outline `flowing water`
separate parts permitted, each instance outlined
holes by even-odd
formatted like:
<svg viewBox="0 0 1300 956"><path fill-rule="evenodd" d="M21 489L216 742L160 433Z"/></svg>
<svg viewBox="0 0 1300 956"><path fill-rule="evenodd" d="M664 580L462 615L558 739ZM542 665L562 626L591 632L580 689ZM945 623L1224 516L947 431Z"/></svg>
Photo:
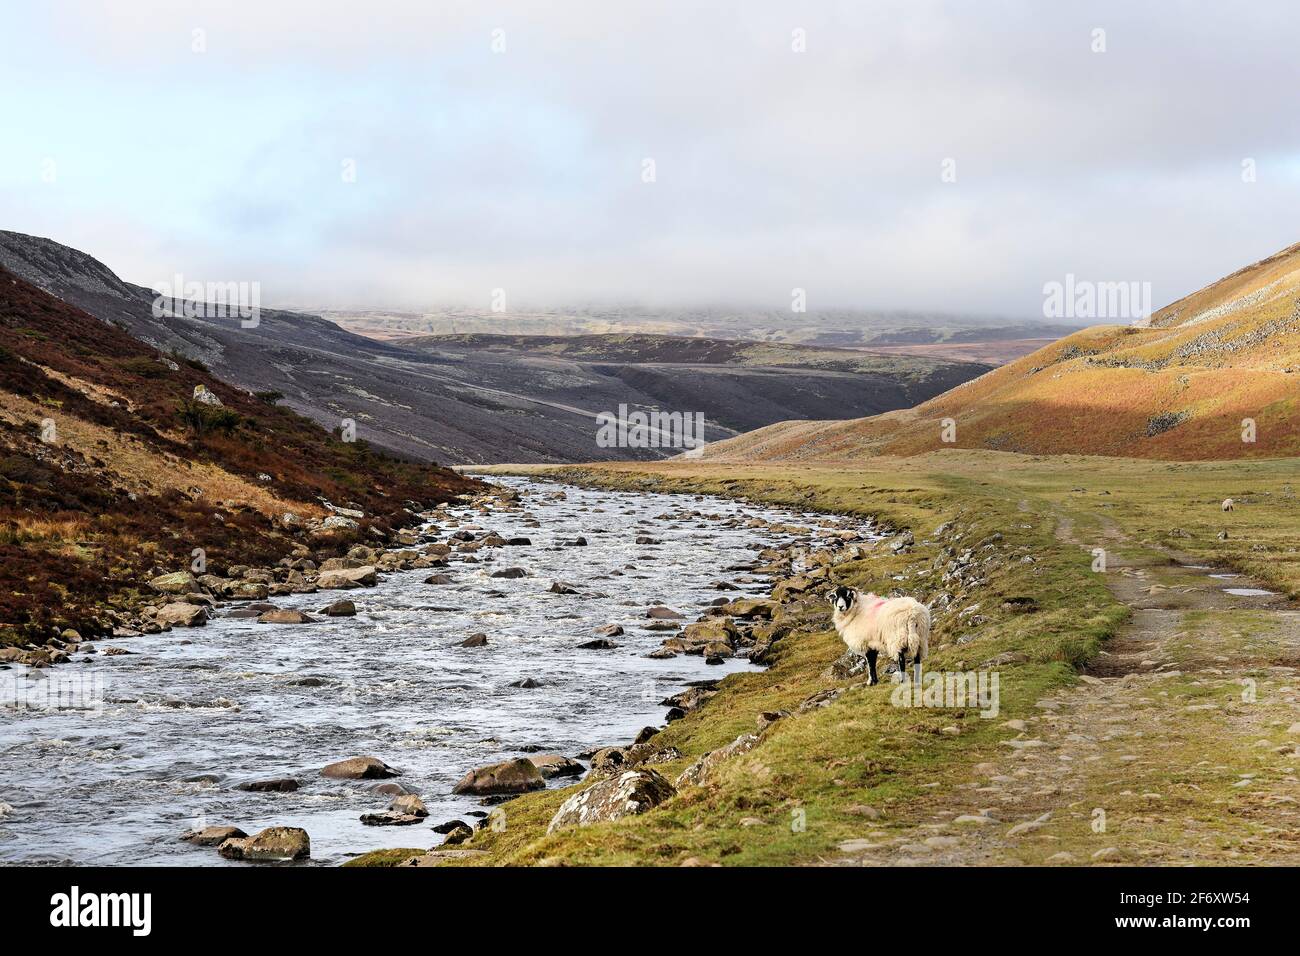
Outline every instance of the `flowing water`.
<svg viewBox="0 0 1300 956"><path fill-rule="evenodd" d="M752 517L809 528L816 543L818 519L719 499L592 491L509 478L500 482L523 492L522 509L487 513L454 508L448 517L507 536L528 536L533 545L481 550L478 563L451 563L452 585L424 585L429 570L390 573L374 588L275 598L275 605L312 612L341 597L356 601L358 616L288 626L218 615L204 627L97 643L130 650L127 656L77 654L72 663L36 672L17 666L0 672L8 687L0 713L0 861L29 863L229 865L215 851L178 840L195 825L235 825L250 833L270 825L302 826L311 836L313 862L336 864L359 852L387 846L431 847L442 841L430 824L487 813L477 798L450 795L456 780L475 767L539 750L573 756L598 745L627 744L643 726L663 723L662 699L690 682L752 667L742 659L709 666L697 655L657 661L646 657L668 634L646 629L646 607L662 603L693 619L718 596L736 597L713 586L719 579L738 584L741 593L764 594L767 584L735 566L756 563L756 550L800 537L791 531L748 526ZM401 771L400 783L422 796L431 814L427 822L407 827L366 827L358 817L385 809L391 798L372 792L373 781L329 781L318 774L324 764L356 755L375 755ZM99 705L92 709L15 707L16 686L30 704L48 681L75 684ZM289 794L237 790L242 781L295 777L302 788ZM625 626L614 650L576 649L609 622ZM529 570L525 579L490 578L488 572L512 565ZM454 646L475 631L489 635L485 648ZM555 578L576 586L578 595L549 593ZM509 686L526 677L541 685L530 689ZM560 546L581 534L588 547ZM652 536L659 544L635 545L636 536Z"/></svg>

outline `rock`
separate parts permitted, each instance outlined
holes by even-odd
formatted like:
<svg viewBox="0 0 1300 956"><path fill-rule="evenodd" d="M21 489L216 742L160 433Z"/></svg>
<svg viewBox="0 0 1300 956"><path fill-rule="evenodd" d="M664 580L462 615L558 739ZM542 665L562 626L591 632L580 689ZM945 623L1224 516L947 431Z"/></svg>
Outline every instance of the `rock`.
<svg viewBox="0 0 1300 956"><path fill-rule="evenodd" d="M616 776L598 782L569 798L561 805L548 826L548 834L570 826L585 826L593 823L611 821L647 811L673 796L676 789L663 777L653 769L643 768L621 772Z"/></svg>
<svg viewBox="0 0 1300 956"><path fill-rule="evenodd" d="M206 385L200 383L193 386L192 396L193 400L203 404L215 407L221 407L223 404L217 395L208 389Z"/></svg>
<svg viewBox="0 0 1300 956"><path fill-rule="evenodd" d="M293 792L299 789L300 784L295 778L276 778L246 782L239 785L237 789L248 792Z"/></svg>
<svg viewBox="0 0 1300 956"><path fill-rule="evenodd" d="M468 825L463 821L456 819L432 827L433 831L440 834L447 834L460 827L467 827Z"/></svg>
<svg viewBox="0 0 1300 956"><path fill-rule="evenodd" d="M419 795L407 793L396 796L389 808L392 812L420 817L428 817L428 810Z"/></svg>
<svg viewBox="0 0 1300 956"><path fill-rule="evenodd" d="M584 766L579 762L558 754L548 754L527 757L527 759L535 765L544 779L567 776L581 776L585 771Z"/></svg>
<svg viewBox="0 0 1300 956"><path fill-rule="evenodd" d="M609 638L624 635L625 631L619 624L609 624L604 626L596 628L594 633L600 636Z"/></svg>
<svg viewBox="0 0 1300 956"><path fill-rule="evenodd" d="M461 821L452 821L454 825L445 830L444 846L452 846L462 844L472 838L474 834L473 828Z"/></svg>
<svg viewBox="0 0 1300 956"><path fill-rule="evenodd" d="M611 747L598 750L592 756L590 762L590 771L593 776L607 775L623 770L627 762L627 753L623 748Z"/></svg>
<svg viewBox="0 0 1300 956"><path fill-rule="evenodd" d="M369 826L405 826L423 823L425 815L408 814L390 810L381 812L362 814L359 819L362 824Z"/></svg>
<svg viewBox="0 0 1300 956"><path fill-rule="evenodd" d="M379 759L372 756L358 756L329 764L320 771L322 776L334 779L380 779L400 776L398 772Z"/></svg>
<svg viewBox="0 0 1300 956"><path fill-rule="evenodd" d="M226 596L234 600L251 600L256 601L265 600L269 595L269 586L263 583L246 581L230 582L222 589Z"/></svg>
<svg viewBox="0 0 1300 956"><path fill-rule="evenodd" d="M181 626L185 627L200 626L206 624L209 614L205 606L186 603L169 603L160 608L154 620L157 625Z"/></svg>
<svg viewBox="0 0 1300 956"><path fill-rule="evenodd" d="M472 770L453 788L453 793L459 795L486 795L517 794L545 788L544 780L537 766L527 758L519 758Z"/></svg>
<svg viewBox="0 0 1300 956"><path fill-rule="evenodd" d="M577 645L578 649L601 650L615 649L619 646L612 641L602 638L594 639Z"/></svg>
<svg viewBox="0 0 1300 956"><path fill-rule="evenodd" d="M539 682L532 678L523 678L510 684L511 687L526 689L533 689L542 686Z"/></svg>
<svg viewBox="0 0 1300 956"><path fill-rule="evenodd" d="M254 836L228 839L219 845L219 855L231 859L253 861L278 861L307 859L310 855L310 838L304 829L292 827L271 827L262 830Z"/></svg>
<svg viewBox="0 0 1300 956"><path fill-rule="evenodd" d="M445 585L452 584L454 580L451 575L444 573L436 573L425 578L423 583L427 585Z"/></svg>
<svg viewBox="0 0 1300 956"><path fill-rule="evenodd" d="M199 846L210 847L220 845L229 839L243 838L248 835L236 826L209 826L198 830L189 831L182 835L181 839Z"/></svg>
<svg viewBox="0 0 1300 956"><path fill-rule="evenodd" d="M525 569L517 567L512 567L490 573L490 577L494 578L511 579L518 579L527 577L528 573Z"/></svg>
<svg viewBox="0 0 1300 956"><path fill-rule="evenodd" d="M288 609L280 609L273 611L265 612L256 619L260 623L285 624L294 624L313 623L314 619L299 611Z"/></svg>
<svg viewBox="0 0 1300 956"><path fill-rule="evenodd" d="M676 783L678 787L703 784L718 765L729 758L749 752L760 742L760 735L756 733L745 733L723 747L705 754L688 767L677 779Z"/></svg>
<svg viewBox="0 0 1300 956"><path fill-rule="evenodd" d="M646 617L655 620L684 620L684 615L664 606L658 605L650 607L647 611Z"/></svg>
<svg viewBox="0 0 1300 956"><path fill-rule="evenodd" d="M335 569L321 572L316 583L319 588L324 590L337 589L350 589L360 587L369 587L377 585L378 581L377 571L374 566L368 565L356 568Z"/></svg>
<svg viewBox="0 0 1300 956"><path fill-rule="evenodd" d="M740 598L731 602L723 608L732 617L748 620L760 618L770 620L778 607L776 601L751 598Z"/></svg>
<svg viewBox="0 0 1300 956"><path fill-rule="evenodd" d="M558 580L553 580L548 590L551 593L565 595L574 595L579 593L576 588L569 584Z"/></svg>
<svg viewBox="0 0 1300 956"><path fill-rule="evenodd" d="M488 642L487 634L482 633L475 633L465 640L457 644L458 647L472 648L487 646Z"/></svg>
<svg viewBox="0 0 1300 956"><path fill-rule="evenodd" d="M505 540L504 543L507 546L531 546L532 542L530 538L526 537L513 537Z"/></svg>
<svg viewBox="0 0 1300 956"><path fill-rule="evenodd" d="M327 616L336 617L354 616L357 612L355 604L352 600L343 599L332 603L321 609L321 613Z"/></svg>
<svg viewBox="0 0 1300 956"><path fill-rule="evenodd" d="M837 660L833 662L829 669L830 676L840 680L853 678L869 672L867 657L850 650L841 655ZM880 660L878 670L883 671L886 662Z"/></svg>
<svg viewBox="0 0 1300 956"><path fill-rule="evenodd" d="M634 740L633 746L649 742L659 731L659 728L651 726L646 726L639 732Z"/></svg>
<svg viewBox="0 0 1300 956"><path fill-rule="evenodd" d="M68 628L61 631L60 638L66 643L74 644L82 642L82 638L79 632L72 628Z"/></svg>
<svg viewBox="0 0 1300 956"><path fill-rule="evenodd" d="M172 574L160 575L148 582L150 587L161 594L186 594L199 589L199 581L189 571L173 571Z"/></svg>
<svg viewBox="0 0 1300 956"><path fill-rule="evenodd" d="M1102 861L1118 859L1122 854L1118 847L1111 846L1097 850L1091 855L1091 859L1098 861Z"/></svg>

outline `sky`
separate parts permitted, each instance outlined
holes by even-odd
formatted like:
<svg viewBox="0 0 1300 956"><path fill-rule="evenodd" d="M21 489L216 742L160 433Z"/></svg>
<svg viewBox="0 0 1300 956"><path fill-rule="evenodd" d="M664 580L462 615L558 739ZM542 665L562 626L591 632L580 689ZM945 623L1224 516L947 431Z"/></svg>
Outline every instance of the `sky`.
<svg viewBox="0 0 1300 956"><path fill-rule="evenodd" d="M1157 307L1300 239L1300 90L1294 67L1300 8L1295 2L870 2L564 2L62 0L8 8L0 41L0 87L6 91L0 160L0 227L49 237L99 257L124 278L150 286L174 280L259 282L263 305L405 308L488 307L497 288L514 308L592 305L789 307L794 289L803 289L808 306L1042 316L1044 283L1065 280L1150 282Z"/></svg>

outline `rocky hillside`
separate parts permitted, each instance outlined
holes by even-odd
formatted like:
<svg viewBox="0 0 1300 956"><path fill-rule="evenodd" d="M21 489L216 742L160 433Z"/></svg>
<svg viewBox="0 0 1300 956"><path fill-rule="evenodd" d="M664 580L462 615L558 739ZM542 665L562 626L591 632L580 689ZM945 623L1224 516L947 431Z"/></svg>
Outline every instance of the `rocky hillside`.
<svg viewBox="0 0 1300 956"><path fill-rule="evenodd" d="M200 361L223 380L252 391L278 391L288 406L333 430L345 419L355 420L360 438L405 456L444 463L561 462L666 457L661 449L609 448L597 444L597 413L617 411L619 404L705 414L707 441L789 418L868 414L913 404L984 371L984 366L942 360L876 357L846 371L800 369L800 361L785 362L779 371L725 362L680 375L677 368L651 367L652 357L609 355L619 368L538 355L530 348L484 350L471 341L445 346L423 342L421 349L355 334L317 316L262 307L257 327L243 328L237 318L155 314L155 291L123 280L93 257L46 239L0 230L0 266L107 322L117 322L150 346Z"/></svg>
<svg viewBox="0 0 1300 956"><path fill-rule="evenodd" d="M191 566L198 548L212 571L238 564L274 563L294 549L325 556L359 541L388 541L398 526L414 521L413 510L444 501L477 485L445 469L393 459L373 451L365 441L345 442L277 403L276 394L254 395L223 382L199 362L166 354L0 268L0 644L43 639L69 626L92 635L110 630L114 620L96 609L105 600L127 608L142 583L158 573Z"/></svg>
<svg viewBox="0 0 1300 956"><path fill-rule="evenodd" d="M1295 428L1300 387L1300 248L1298 244L1169 305L1138 326L1099 326L1081 331L914 408L867 418L835 422L787 421L711 447L705 453L716 458L761 461L853 458L877 454L906 455L952 447L1048 454L1070 453L1178 460L1266 458L1300 455L1300 431Z"/></svg>
<svg viewBox="0 0 1300 956"><path fill-rule="evenodd" d="M583 459L647 457L633 449L600 449L592 446L591 418L601 410L615 411L620 407L701 412L705 417L705 438L714 441L792 417L837 418L847 413L868 414L912 405L987 371L989 366L966 362L874 354L851 350L695 337L634 334L558 336L472 335L418 337L402 341L404 346L470 370L481 387L525 393L556 408L586 413L557 419L557 430L572 430Z"/></svg>

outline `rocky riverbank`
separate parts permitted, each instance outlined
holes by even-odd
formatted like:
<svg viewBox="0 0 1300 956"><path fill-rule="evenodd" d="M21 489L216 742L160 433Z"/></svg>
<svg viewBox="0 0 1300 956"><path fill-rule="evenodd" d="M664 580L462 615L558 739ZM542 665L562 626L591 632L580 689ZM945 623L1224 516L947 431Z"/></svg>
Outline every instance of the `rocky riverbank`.
<svg viewBox="0 0 1300 956"><path fill-rule="evenodd" d="M402 840L411 831L443 836L438 851L471 853L465 843L494 824L519 795L553 790L581 777L619 779L615 771L645 773L682 755L653 741L662 728L693 713L715 694L722 676L764 662L786 627L782 598L815 590L833 563L877 548L875 526L860 519L801 516L696 497L598 494L554 485L492 488L425 513L419 530L401 531L387 547L354 544L332 557L305 545L272 566L166 571L147 582L151 594L108 641L67 640L37 666L4 665L28 681L44 672L106 680L105 716L92 721L61 711L14 729L13 760L30 751L31 773L56 756L41 740L76 749L84 738L91 781L99 777L96 753L148 764L148 786L162 786L188 807L186 842L218 851L206 860L338 859L343 840L357 850ZM241 746L222 761L209 744L255 736L256 760ZM175 761L175 741L205 741L195 760ZM309 811L318 802L357 808L349 818ZM54 775L76 775L77 762L65 751ZM104 732L135 713L144 719L121 724L131 741ZM591 796L573 819L600 817ZM118 798L107 792L100 810L121 813ZM23 796L0 795L21 812Z"/></svg>

